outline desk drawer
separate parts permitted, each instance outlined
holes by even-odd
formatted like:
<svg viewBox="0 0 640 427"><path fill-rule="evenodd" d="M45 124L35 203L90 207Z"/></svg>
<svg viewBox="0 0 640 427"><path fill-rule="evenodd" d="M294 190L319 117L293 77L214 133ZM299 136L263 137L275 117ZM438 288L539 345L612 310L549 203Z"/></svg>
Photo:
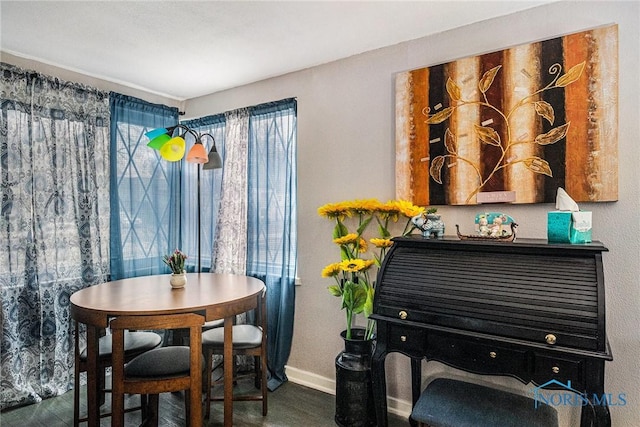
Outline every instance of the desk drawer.
<svg viewBox="0 0 640 427"><path fill-rule="evenodd" d="M583 387L584 381L584 361L577 359L571 359L562 357L541 355L536 355L534 362L533 381L538 384L543 384L551 380L556 380L565 384L570 380L572 384L572 388L579 390Z"/></svg>
<svg viewBox="0 0 640 427"><path fill-rule="evenodd" d="M388 330L388 351L398 351L410 356L422 357L424 352L425 336L425 331L423 330L400 325L389 325Z"/></svg>
<svg viewBox="0 0 640 427"><path fill-rule="evenodd" d="M528 370L528 352L524 350L504 347L486 341L482 341L470 338L461 338L437 334L429 334L427 341L428 359L438 360L461 369L480 374L513 374L520 377L526 377Z"/></svg>

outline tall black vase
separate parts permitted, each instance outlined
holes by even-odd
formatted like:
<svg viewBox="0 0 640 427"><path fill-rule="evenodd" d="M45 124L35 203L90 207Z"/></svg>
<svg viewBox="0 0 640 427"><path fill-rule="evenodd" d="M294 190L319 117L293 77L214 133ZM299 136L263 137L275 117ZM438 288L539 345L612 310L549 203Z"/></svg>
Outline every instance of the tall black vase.
<svg viewBox="0 0 640 427"><path fill-rule="evenodd" d="M367 427L376 425L375 408L373 398L370 364L374 341L370 339L364 341L365 329L352 328L352 339L346 339L346 330L340 334L345 343L345 348L335 359L336 373L336 405L335 420L336 424L342 427Z"/></svg>

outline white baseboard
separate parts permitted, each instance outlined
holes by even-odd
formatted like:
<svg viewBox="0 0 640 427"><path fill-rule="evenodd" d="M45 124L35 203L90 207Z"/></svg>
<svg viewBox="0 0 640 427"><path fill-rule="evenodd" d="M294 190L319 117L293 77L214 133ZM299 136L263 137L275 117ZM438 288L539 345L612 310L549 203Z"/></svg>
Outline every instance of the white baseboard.
<svg viewBox="0 0 640 427"><path fill-rule="evenodd" d="M335 387L336 389L335 379L325 377L306 371L301 370L290 366L285 366L286 374L288 378L291 382L317 390L333 395L335 395ZM390 397L388 397L387 400L388 412L404 418L408 418L411 412L412 408L411 402Z"/></svg>

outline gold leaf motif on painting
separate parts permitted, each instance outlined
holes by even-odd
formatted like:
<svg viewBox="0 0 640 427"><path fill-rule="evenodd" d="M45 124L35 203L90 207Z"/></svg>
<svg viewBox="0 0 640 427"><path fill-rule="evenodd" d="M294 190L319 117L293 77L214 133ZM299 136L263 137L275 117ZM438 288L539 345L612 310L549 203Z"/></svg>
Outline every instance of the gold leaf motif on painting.
<svg viewBox="0 0 640 427"><path fill-rule="evenodd" d="M489 144L495 146L500 146L501 142L500 136L493 128L489 127L480 126L474 123L474 128L480 140L484 143Z"/></svg>
<svg viewBox="0 0 640 427"><path fill-rule="evenodd" d="M544 101L536 101L534 105L536 113L544 118L551 124L553 124L555 119L554 109L548 102Z"/></svg>
<svg viewBox="0 0 640 427"><path fill-rule="evenodd" d="M581 75L585 67L585 61L581 62L583 63L578 64L573 67L564 75L559 78L556 83L555 87L565 87L570 84L576 81Z"/></svg>
<svg viewBox="0 0 640 427"><path fill-rule="evenodd" d="M442 166L444 165L445 158L442 156L436 156L438 157L434 158L431 164L430 170L430 174L433 179L439 184L442 184L441 173Z"/></svg>
<svg viewBox="0 0 640 427"><path fill-rule="evenodd" d="M528 169L535 173L542 174L552 177L553 176L552 171L550 167L548 162L541 158L536 156L532 156L524 160L524 163Z"/></svg>
<svg viewBox="0 0 640 427"><path fill-rule="evenodd" d="M555 128L544 134L538 135L535 139L535 143L542 145L548 145L553 144L565 137L568 131L571 121L565 124Z"/></svg>
<svg viewBox="0 0 640 427"><path fill-rule="evenodd" d="M478 85L480 92L485 93L489 89L493 82L497 73L502 66L503 65L499 65L484 73L484 74Z"/></svg>
<svg viewBox="0 0 640 427"><path fill-rule="evenodd" d="M445 146L448 152L452 154L456 154L456 142L454 134L451 132L449 128L447 128L445 132Z"/></svg>
<svg viewBox="0 0 640 427"><path fill-rule="evenodd" d="M448 78L446 85L446 89L449 95L449 96L452 100L456 101L460 100L461 96L461 90L457 84L450 78Z"/></svg>
<svg viewBox="0 0 640 427"><path fill-rule="evenodd" d="M448 107L428 118L426 122L428 124L437 124L441 123L445 120L450 117L453 111L453 107Z"/></svg>

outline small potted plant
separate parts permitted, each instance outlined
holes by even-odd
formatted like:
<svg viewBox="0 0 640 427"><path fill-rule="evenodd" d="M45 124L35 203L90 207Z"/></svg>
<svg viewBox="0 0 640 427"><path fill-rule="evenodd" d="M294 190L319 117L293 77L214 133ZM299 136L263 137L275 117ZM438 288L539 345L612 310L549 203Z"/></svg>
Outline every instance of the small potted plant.
<svg viewBox="0 0 640 427"><path fill-rule="evenodd" d="M427 217L434 219L439 219L441 215L437 214L438 209L434 207L430 207L429 209L428 207L426 211Z"/></svg>
<svg viewBox="0 0 640 427"><path fill-rule="evenodd" d="M172 275L170 281L172 288L181 288L185 286L186 282L185 260L187 259L187 255L182 252L177 248L172 254L168 255L164 255L163 262L171 269Z"/></svg>

